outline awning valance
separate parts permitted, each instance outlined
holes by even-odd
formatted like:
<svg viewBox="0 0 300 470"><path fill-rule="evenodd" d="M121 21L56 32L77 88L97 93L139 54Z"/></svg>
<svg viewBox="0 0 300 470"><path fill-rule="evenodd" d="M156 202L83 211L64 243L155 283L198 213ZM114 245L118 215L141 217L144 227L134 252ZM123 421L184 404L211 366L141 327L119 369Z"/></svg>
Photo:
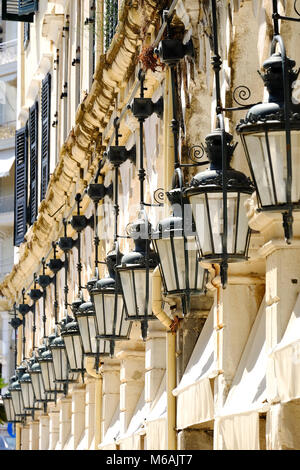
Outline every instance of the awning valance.
<svg viewBox="0 0 300 470"><path fill-rule="evenodd" d="M216 440L218 449L239 450L259 450L259 413L266 411L269 407L266 401L266 375L267 363L266 340L266 316L265 299L263 299L243 353L235 376L224 406L216 419L217 423L216 429L218 435Z"/></svg>
<svg viewBox="0 0 300 470"><path fill-rule="evenodd" d="M300 398L300 382L299 378L300 374L300 294L299 294L294 307L285 332L281 341L274 349L271 354L271 358L274 362L274 370L277 387L277 392L279 399L283 402Z"/></svg>
<svg viewBox="0 0 300 470"><path fill-rule="evenodd" d="M209 380L217 375L217 369L215 361L214 350L215 333L214 326L213 310L212 308L201 332L182 378L177 388L173 390L173 394L177 397L177 429L182 429L197 424L212 420L214 417L214 405L213 392Z"/></svg>

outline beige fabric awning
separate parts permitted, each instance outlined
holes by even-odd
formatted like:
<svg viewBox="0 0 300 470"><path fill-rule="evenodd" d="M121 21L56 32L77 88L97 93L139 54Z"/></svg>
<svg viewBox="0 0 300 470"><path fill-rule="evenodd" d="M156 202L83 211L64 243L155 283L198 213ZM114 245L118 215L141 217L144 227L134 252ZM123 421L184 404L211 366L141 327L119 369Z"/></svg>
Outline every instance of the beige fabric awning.
<svg viewBox="0 0 300 470"><path fill-rule="evenodd" d="M145 390L143 390L141 394L133 415L125 435L120 436L118 442L120 446L120 450L140 450L140 434L145 432L144 427L145 421L150 411L148 403L145 403Z"/></svg>
<svg viewBox="0 0 300 470"><path fill-rule="evenodd" d="M212 308L201 332L182 378L177 388L173 390L173 394L177 397L177 429L183 429L187 427L214 419L214 401L212 389L209 380L217 375L217 371L214 354L214 338L215 334L214 327L213 310Z"/></svg>
<svg viewBox="0 0 300 470"><path fill-rule="evenodd" d="M300 398L300 326L300 294L299 294L292 312L285 332L281 341L273 350L270 357L274 364L274 371L277 387L277 393L278 397L283 403L295 399Z"/></svg>
<svg viewBox="0 0 300 470"><path fill-rule="evenodd" d="M150 412L146 420L147 450L160 450L167 449L167 404L166 381L166 373L163 378L156 397L150 410Z"/></svg>
<svg viewBox="0 0 300 470"><path fill-rule="evenodd" d="M265 299L263 299L243 353L235 376L232 385L221 413L216 417L217 449L221 450L259 450L259 413L268 410L269 406L266 402L266 376L267 362L266 339L266 316Z"/></svg>
<svg viewBox="0 0 300 470"><path fill-rule="evenodd" d="M112 420L108 429L101 443L98 447L99 449L104 450L115 450L116 448L116 442L118 438L120 431L120 409L119 404L113 416Z"/></svg>

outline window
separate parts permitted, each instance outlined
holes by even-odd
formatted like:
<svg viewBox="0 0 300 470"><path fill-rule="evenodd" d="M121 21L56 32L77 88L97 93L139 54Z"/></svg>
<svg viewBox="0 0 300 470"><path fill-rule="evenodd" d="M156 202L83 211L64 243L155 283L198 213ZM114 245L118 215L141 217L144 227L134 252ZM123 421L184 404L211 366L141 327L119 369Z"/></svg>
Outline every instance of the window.
<svg viewBox="0 0 300 470"><path fill-rule="evenodd" d="M2 20L10 21L33 22L35 13L38 9L38 0L2 0Z"/></svg>

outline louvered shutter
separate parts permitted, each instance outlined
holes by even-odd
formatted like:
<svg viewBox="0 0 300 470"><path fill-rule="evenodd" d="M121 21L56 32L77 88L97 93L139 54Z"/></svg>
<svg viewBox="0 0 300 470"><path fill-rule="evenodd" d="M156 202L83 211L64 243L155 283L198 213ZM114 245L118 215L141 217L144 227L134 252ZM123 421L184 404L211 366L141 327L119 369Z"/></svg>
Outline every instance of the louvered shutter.
<svg viewBox="0 0 300 470"><path fill-rule="evenodd" d="M34 22L34 12L38 10L38 0L2 0L2 20L11 21L30 22Z"/></svg>
<svg viewBox="0 0 300 470"><path fill-rule="evenodd" d="M38 104L37 102L30 108L29 117L29 127L30 149L30 189L29 210L29 214L30 224L33 224L36 219L38 211Z"/></svg>
<svg viewBox="0 0 300 470"><path fill-rule="evenodd" d="M42 123L41 130L42 134L41 151L41 200L45 198L46 193L49 179L50 150L50 117L51 107L50 109L51 101L51 77L50 72L45 78L42 83L41 102L41 115Z"/></svg>
<svg viewBox="0 0 300 470"><path fill-rule="evenodd" d="M31 13L33 13L38 10L38 0L18 0L19 15L27 15Z"/></svg>
<svg viewBox="0 0 300 470"><path fill-rule="evenodd" d="M28 153L27 124L25 127L16 131L15 138L15 151L16 155L15 174L15 200L14 223L14 245L18 246L23 242L26 231L27 201L27 169Z"/></svg>

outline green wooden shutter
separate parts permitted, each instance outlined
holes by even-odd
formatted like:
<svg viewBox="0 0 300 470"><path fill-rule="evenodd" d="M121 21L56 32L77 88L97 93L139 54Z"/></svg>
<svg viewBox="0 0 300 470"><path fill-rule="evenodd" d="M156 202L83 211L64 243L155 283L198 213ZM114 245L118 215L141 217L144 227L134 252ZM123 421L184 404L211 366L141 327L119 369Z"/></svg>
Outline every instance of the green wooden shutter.
<svg viewBox="0 0 300 470"><path fill-rule="evenodd" d="M29 210L29 221L32 225L36 219L38 212L38 104L37 102L30 108L29 115L29 127L30 149L30 187Z"/></svg>
<svg viewBox="0 0 300 470"><path fill-rule="evenodd" d="M45 78L42 83L41 100L41 117L42 121L41 126L42 139L41 144L41 200L45 198L46 193L49 179L50 153L50 123L51 101L51 74L49 73Z"/></svg>
<svg viewBox="0 0 300 470"><path fill-rule="evenodd" d="M18 246L23 242L27 227L26 225L27 213L27 173L28 151L28 139L27 137L28 133L27 126L16 131L15 138L15 151L16 155L15 170L15 193L14 228L14 245Z"/></svg>
<svg viewBox="0 0 300 470"><path fill-rule="evenodd" d="M38 8L38 0L2 0L2 20L11 21L30 22L34 22L34 15Z"/></svg>
<svg viewBox="0 0 300 470"><path fill-rule="evenodd" d="M19 15L27 15L33 13L38 10L38 0L18 0L18 3Z"/></svg>

